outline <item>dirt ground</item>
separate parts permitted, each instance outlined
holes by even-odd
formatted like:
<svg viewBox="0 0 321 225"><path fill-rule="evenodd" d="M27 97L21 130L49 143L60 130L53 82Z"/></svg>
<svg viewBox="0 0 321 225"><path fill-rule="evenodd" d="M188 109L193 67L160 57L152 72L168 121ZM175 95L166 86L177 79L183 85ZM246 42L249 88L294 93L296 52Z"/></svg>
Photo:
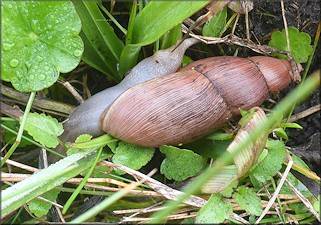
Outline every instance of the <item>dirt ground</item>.
<svg viewBox="0 0 321 225"><path fill-rule="evenodd" d="M303 127L303 130L296 129L292 129L288 132L290 140L287 142L287 146L292 147L295 154L299 156L309 164L313 170L320 175L320 154L321 150L320 143L321 121L320 111L297 121L295 121ZM285 9L288 26L295 26L301 31L308 33L311 37L313 43L317 29L318 24L320 21L320 1L316 0L293 0L289 1L285 1ZM251 29L260 40L270 32L271 32L271 28L280 30L284 27L282 17L278 16L275 18L267 16L261 16L259 12L263 12L275 15L281 15L280 1L257 1L254 9L250 16ZM317 90L302 104L296 107L293 114L295 114L308 109L320 103L320 90ZM308 74L309 74L321 67L320 60L321 51L320 46L318 46Z"/></svg>

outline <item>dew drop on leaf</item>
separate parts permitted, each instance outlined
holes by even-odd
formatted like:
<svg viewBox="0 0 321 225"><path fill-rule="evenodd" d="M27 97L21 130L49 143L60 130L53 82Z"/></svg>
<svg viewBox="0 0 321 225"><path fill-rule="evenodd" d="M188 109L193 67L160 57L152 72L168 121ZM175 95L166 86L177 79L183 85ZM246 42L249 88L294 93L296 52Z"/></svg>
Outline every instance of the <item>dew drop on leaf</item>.
<svg viewBox="0 0 321 225"><path fill-rule="evenodd" d="M17 78L21 78L22 76L22 74L18 71L16 71Z"/></svg>
<svg viewBox="0 0 321 225"><path fill-rule="evenodd" d="M37 20L32 20L31 23L31 27L33 31L37 34L40 34L41 33L41 29L39 25L39 21Z"/></svg>
<svg viewBox="0 0 321 225"><path fill-rule="evenodd" d="M75 50L74 52L74 56L78 57L82 55L82 51L80 50Z"/></svg>
<svg viewBox="0 0 321 225"><path fill-rule="evenodd" d="M28 70L29 68L30 70L30 68L32 64L30 61L26 61L25 64Z"/></svg>
<svg viewBox="0 0 321 225"><path fill-rule="evenodd" d="M38 62L42 62L43 60L44 59L40 56L37 56L37 58Z"/></svg>
<svg viewBox="0 0 321 225"><path fill-rule="evenodd" d="M13 43L3 43L3 49L6 50L11 50L12 48L15 44Z"/></svg>
<svg viewBox="0 0 321 225"><path fill-rule="evenodd" d="M46 78L47 77L43 74L41 74L38 76L39 80L45 80Z"/></svg>
<svg viewBox="0 0 321 225"><path fill-rule="evenodd" d="M12 68L13 66L13 68L18 66L19 62L19 60L14 58L12 59L11 59L9 63Z"/></svg>
<svg viewBox="0 0 321 225"><path fill-rule="evenodd" d="M34 75L30 75L29 77L32 81L35 77Z"/></svg>

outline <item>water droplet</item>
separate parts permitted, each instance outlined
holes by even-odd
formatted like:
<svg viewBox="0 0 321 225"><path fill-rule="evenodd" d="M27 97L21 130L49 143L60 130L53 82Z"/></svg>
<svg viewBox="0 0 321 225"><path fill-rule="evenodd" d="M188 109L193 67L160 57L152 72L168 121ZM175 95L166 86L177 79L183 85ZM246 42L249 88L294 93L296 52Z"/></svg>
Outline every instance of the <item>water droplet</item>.
<svg viewBox="0 0 321 225"><path fill-rule="evenodd" d="M3 43L3 49L6 50L11 50L12 48L15 44L13 43Z"/></svg>
<svg viewBox="0 0 321 225"><path fill-rule="evenodd" d="M29 33L29 37L32 41L36 41L38 38L37 34L33 33L35 32L31 32Z"/></svg>
<svg viewBox="0 0 321 225"><path fill-rule="evenodd" d="M28 70L29 68L30 70L31 65L32 65L30 61L26 61L25 64Z"/></svg>
<svg viewBox="0 0 321 225"><path fill-rule="evenodd" d="M11 67L17 67L19 63L19 60L18 60L14 58L12 59L11 59L9 63Z"/></svg>
<svg viewBox="0 0 321 225"><path fill-rule="evenodd" d="M48 30L53 30L53 28L54 28L52 24L48 24L47 26Z"/></svg>
<svg viewBox="0 0 321 225"><path fill-rule="evenodd" d="M44 66L44 70L49 70L49 66Z"/></svg>
<svg viewBox="0 0 321 225"><path fill-rule="evenodd" d="M38 62L42 62L43 60L44 59L40 56L37 56L37 58Z"/></svg>
<svg viewBox="0 0 321 225"><path fill-rule="evenodd" d="M75 50L74 52L74 56L78 57L82 55L82 51L80 50Z"/></svg>
<svg viewBox="0 0 321 225"><path fill-rule="evenodd" d="M17 74L16 78L22 78L22 73L21 75L20 71L16 71L16 76Z"/></svg>
<svg viewBox="0 0 321 225"><path fill-rule="evenodd" d="M63 38L62 40L61 38L61 43L65 43L66 41L67 40Z"/></svg>
<svg viewBox="0 0 321 225"><path fill-rule="evenodd" d="M34 75L30 75L29 77L32 81L35 77Z"/></svg>
<svg viewBox="0 0 321 225"><path fill-rule="evenodd" d="M41 74L38 76L39 80L43 80L42 81L46 79L46 76L43 74Z"/></svg>
<svg viewBox="0 0 321 225"><path fill-rule="evenodd" d="M42 31L40 27L39 22L38 20L31 20L31 27L33 31L37 34L40 34Z"/></svg>

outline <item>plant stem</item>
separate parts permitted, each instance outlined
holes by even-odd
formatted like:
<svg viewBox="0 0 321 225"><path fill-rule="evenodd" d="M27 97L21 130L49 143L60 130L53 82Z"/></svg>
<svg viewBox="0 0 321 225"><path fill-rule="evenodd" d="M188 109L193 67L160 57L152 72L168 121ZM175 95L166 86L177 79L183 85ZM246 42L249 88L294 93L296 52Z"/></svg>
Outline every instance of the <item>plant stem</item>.
<svg viewBox="0 0 321 225"><path fill-rule="evenodd" d="M26 108L23 116L21 120L21 124L19 128L19 129L15 143L13 144L5 156L4 156L2 161L1 162L1 167L3 166L5 162L13 153L18 146L19 146L24 129L25 124L27 119L27 117L30 111L32 104L36 94L36 92L31 92Z"/></svg>
<svg viewBox="0 0 321 225"><path fill-rule="evenodd" d="M62 213L65 214L71 205L72 203L76 198L80 191L84 186L88 179L92 173L94 169L100 158L102 152L103 146L101 146L98 151L97 156L94 163L93 164L82 181L78 186L76 189L67 201L63 208Z"/></svg>

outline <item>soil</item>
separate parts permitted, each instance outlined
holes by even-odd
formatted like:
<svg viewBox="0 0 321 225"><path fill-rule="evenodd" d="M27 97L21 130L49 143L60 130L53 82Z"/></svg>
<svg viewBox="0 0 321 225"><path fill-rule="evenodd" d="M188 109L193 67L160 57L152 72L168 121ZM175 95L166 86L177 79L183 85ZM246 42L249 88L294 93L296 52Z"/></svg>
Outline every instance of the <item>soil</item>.
<svg viewBox="0 0 321 225"><path fill-rule="evenodd" d="M320 156L321 148L320 144L321 122L321 116L320 111L295 122L301 125L304 129L288 129L289 140L286 144L287 146L292 148L294 153L304 160L314 172L318 173L319 177L321 175L320 164ZM249 14L249 21L252 40L254 36L262 44L267 44L270 39L271 32L275 30L282 30L284 27L281 8L280 1L270 0L264 1L255 1L253 10ZM301 32L305 32L309 34L313 43L320 20L320 1L314 0L290 0L284 2L285 12L288 27L293 26L297 28ZM295 108L293 115L308 109L320 103L320 90L317 90L306 100ZM321 67L320 60L321 50L319 45L316 51L309 70L307 74L310 74ZM237 35L245 38L245 27L244 16L240 21L237 27L236 32ZM276 100L280 99L293 89L297 85L293 84L285 90L280 93L276 98ZM247 50L243 50L247 56L254 54ZM302 64L303 68L305 68L307 64Z"/></svg>
<svg viewBox="0 0 321 225"><path fill-rule="evenodd" d="M292 147L295 154L299 156L307 163L308 163L311 169L321 175L320 166L320 154L321 150L320 143L321 121L320 111L297 121L304 129L288 129L289 140L286 144L290 147ZM313 43L320 20L320 1L314 0L303 0L297 1L284 1L285 9L288 26L295 26L301 31L308 33L311 37ZM274 18L267 16L262 16L261 13L268 13L274 15L281 15L281 11L280 2L272 1L257 1L254 9L250 16L251 29L258 38L259 40L263 40L265 36L271 32L271 28L280 30L284 27L282 17L278 16ZM307 109L320 103L320 90L317 90L306 100L295 108L293 115ZM308 73L309 74L321 67L320 60L321 50L319 45ZM307 65L303 64L303 68ZM282 94L286 94L283 91Z"/></svg>

